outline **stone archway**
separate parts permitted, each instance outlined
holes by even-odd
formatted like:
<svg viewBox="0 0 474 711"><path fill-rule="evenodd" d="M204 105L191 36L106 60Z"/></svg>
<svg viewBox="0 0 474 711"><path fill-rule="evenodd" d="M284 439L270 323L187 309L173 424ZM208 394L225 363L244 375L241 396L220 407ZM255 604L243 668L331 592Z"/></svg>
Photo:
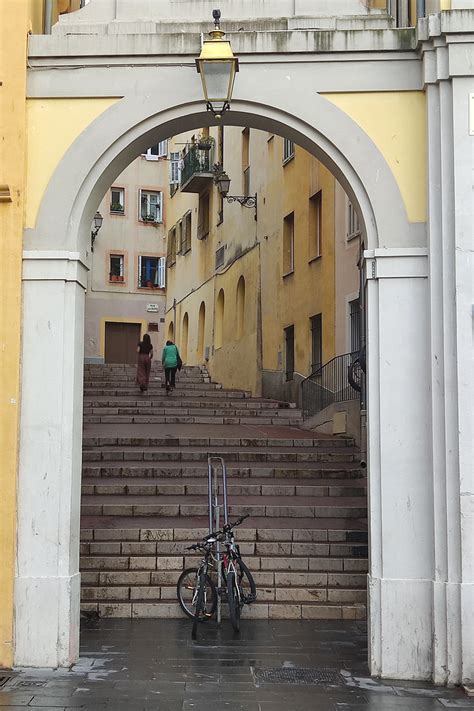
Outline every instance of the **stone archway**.
<svg viewBox="0 0 474 711"><path fill-rule="evenodd" d="M361 128L337 107L317 94L309 98L304 82L296 82L290 94L261 90L262 82L254 82L260 86L258 101L249 87L234 102L225 123L244 125L286 135L329 166L359 209L364 222L367 245L369 463L371 567L369 580L371 669L374 674L422 679L431 675L431 590L433 571L431 548L430 477L428 453L429 380L423 369L429 353L426 326L428 318L427 261L423 229L409 222L397 182L379 150ZM201 111L201 101L188 102L196 87L175 81L168 97L149 95L123 98L92 123L71 146L57 168L42 199L36 226L25 236L22 417L20 455L16 597L16 664L39 666L69 665L78 655L79 595L78 550L82 421L82 369L84 304L90 223L102 195L125 166L150 143L212 122L212 116ZM410 338L410 368L394 368L389 364L393 353L402 350ZM46 401L42 395L45 381L49 381L52 397ZM399 635L403 626L410 628L410 639ZM404 407L416 391L409 416ZM52 508L58 512L58 518L50 517Z"/></svg>

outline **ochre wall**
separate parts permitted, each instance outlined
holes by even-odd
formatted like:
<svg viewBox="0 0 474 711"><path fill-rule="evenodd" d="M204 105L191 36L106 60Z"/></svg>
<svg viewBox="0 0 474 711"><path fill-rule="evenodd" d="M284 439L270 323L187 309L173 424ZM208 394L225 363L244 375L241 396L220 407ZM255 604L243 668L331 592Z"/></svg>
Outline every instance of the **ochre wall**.
<svg viewBox="0 0 474 711"><path fill-rule="evenodd" d="M0 556L0 667L8 667L12 664L13 598L15 542L16 481L18 450L21 307L21 266L23 223L25 163L26 156L25 109L27 34L30 27L29 3L24 0L1 0L0 5L0 75L3 83L0 93L0 185L8 185L12 201L0 203L0 371Z"/></svg>
<svg viewBox="0 0 474 711"><path fill-rule="evenodd" d="M426 222L427 147L426 126L426 98L424 92L386 92L384 93L369 93L325 94L326 98L347 113L371 138L384 156L393 173L398 184L406 207L409 222Z"/></svg>

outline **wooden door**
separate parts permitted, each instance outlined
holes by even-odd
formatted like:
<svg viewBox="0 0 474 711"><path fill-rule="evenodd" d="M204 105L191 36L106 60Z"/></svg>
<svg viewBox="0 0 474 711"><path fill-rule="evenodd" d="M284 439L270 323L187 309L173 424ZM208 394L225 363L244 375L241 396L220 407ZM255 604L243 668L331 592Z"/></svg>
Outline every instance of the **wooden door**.
<svg viewBox="0 0 474 711"><path fill-rule="evenodd" d="M105 329L105 363L116 363L135 364L137 361L137 355L136 351L137 345L140 340L140 324L130 323L124 323L106 322Z"/></svg>

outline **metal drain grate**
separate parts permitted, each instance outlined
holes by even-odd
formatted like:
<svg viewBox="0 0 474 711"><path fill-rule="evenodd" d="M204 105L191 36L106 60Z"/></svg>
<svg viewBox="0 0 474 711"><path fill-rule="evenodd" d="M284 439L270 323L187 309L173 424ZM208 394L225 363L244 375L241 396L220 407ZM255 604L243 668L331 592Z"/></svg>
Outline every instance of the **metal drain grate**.
<svg viewBox="0 0 474 711"><path fill-rule="evenodd" d="M32 687L39 688L46 687L46 686L48 682L46 681L24 680L20 680L22 681L18 681L15 685L16 688L21 687Z"/></svg>
<svg viewBox="0 0 474 711"><path fill-rule="evenodd" d="M11 678L10 676L0 675L0 688L4 686Z"/></svg>
<svg viewBox="0 0 474 711"><path fill-rule="evenodd" d="M303 685L322 685L326 684L335 685L340 685L344 684L344 679L336 669L320 668L321 669L285 667L280 668L268 669L253 669L255 682Z"/></svg>

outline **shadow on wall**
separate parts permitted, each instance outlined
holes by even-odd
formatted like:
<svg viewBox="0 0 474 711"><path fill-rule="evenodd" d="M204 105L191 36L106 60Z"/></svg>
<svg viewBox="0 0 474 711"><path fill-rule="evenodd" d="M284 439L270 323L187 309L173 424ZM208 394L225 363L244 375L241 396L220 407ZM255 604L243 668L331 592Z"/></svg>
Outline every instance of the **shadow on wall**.
<svg viewBox="0 0 474 711"><path fill-rule="evenodd" d="M262 370L262 396L265 397L282 401L296 403L297 407L302 407L302 398L301 383L305 378L301 375L295 372L292 380L288 381L284 372L280 371Z"/></svg>

